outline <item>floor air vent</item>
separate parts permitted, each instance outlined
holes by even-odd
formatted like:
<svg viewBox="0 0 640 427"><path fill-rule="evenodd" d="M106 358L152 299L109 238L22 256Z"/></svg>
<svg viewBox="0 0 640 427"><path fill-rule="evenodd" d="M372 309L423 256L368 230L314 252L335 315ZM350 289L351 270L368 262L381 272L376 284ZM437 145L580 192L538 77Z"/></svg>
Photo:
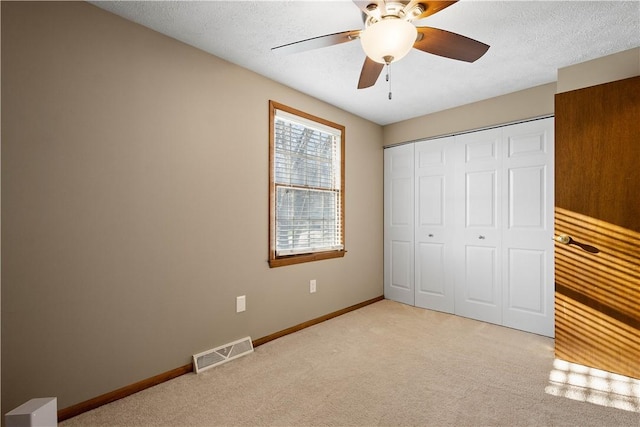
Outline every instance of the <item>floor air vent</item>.
<svg viewBox="0 0 640 427"><path fill-rule="evenodd" d="M252 352L253 352L253 345L250 337L244 338L204 352L193 355L193 363L196 374L198 373Z"/></svg>

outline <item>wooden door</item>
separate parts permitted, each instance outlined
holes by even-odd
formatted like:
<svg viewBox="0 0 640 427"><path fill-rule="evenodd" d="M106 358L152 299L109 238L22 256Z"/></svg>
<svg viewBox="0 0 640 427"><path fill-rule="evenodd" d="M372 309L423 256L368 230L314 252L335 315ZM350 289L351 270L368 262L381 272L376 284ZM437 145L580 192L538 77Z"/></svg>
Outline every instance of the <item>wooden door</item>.
<svg viewBox="0 0 640 427"><path fill-rule="evenodd" d="M384 286L385 298L404 303L414 305L414 180L414 144L407 144L400 146L385 149L384 154Z"/></svg>
<svg viewBox="0 0 640 427"><path fill-rule="evenodd" d="M455 312L460 315L496 324L502 324L502 301L501 220L500 195L502 174L501 157L501 129L492 129L461 135L456 138L456 149L459 153L460 160L456 162L455 183L456 204L455 221L456 260L455 283Z"/></svg>
<svg viewBox="0 0 640 427"><path fill-rule="evenodd" d="M555 351L557 358L640 379L640 76L623 80L555 95L556 160L555 232L566 244L556 242L555 271L556 296Z"/></svg>
<svg viewBox="0 0 640 427"><path fill-rule="evenodd" d="M454 160L452 156L454 137L447 137L415 143L415 306L451 313L454 311L454 295L452 262L453 240L453 223L452 219L453 199L453 170Z"/></svg>

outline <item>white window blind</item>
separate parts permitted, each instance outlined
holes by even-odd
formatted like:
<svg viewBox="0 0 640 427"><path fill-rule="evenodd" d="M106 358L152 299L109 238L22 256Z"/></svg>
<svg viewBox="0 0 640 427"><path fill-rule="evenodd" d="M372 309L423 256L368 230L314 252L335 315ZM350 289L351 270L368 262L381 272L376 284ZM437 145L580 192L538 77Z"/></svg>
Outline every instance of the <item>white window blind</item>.
<svg viewBox="0 0 640 427"><path fill-rule="evenodd" d="M276 109L274 123L274 153L273 171L275 190L275 248L276 256L291 255L343 249L342 234L341 213L341 135L340 130Z"/></svg>

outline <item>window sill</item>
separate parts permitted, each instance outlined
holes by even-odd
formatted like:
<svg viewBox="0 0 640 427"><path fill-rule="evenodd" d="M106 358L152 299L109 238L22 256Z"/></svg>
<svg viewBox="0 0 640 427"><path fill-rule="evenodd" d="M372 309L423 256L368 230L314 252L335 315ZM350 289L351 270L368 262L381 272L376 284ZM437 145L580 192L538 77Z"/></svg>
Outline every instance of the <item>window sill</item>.
<svg viewBox="0 0 640 427"><path fill-rule="evenodd" d="M346 254L347 250L340 250L338 251L333 251L287 256L274 258L269 260L269 265L271 268L302 263L317 261L326 259L341 258Z"/></svg>

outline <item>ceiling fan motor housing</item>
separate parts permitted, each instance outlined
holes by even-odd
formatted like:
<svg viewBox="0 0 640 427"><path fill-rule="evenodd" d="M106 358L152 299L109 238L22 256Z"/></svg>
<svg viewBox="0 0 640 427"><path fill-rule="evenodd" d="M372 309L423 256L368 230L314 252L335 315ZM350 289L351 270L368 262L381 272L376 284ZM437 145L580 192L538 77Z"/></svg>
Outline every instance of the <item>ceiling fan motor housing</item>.
<svg viewBox="0 0 640 427"><path fill-rule="evenodd" d="M386 17L393 16L401 19L405 19L411 21L418 17L426 10L426 6L421 3L417 3L407 10L406 6L411 2L404 2L390 1L383 3L383 7L379 7L378 3L371 3L365 7L366 11L364 15L366 27Z"/></svg>

